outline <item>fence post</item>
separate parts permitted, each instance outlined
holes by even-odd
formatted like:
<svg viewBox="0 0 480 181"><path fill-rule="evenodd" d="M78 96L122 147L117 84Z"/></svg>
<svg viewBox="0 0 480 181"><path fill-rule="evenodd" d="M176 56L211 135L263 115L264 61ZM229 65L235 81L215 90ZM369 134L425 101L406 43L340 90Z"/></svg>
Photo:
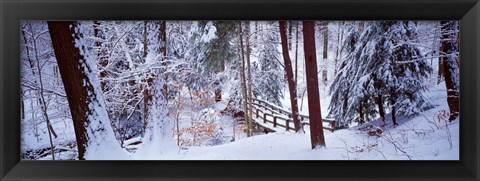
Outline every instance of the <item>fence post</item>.
<svg viewBox="0 0 480 181"><path fill-rule="evenodd" d="M257 107L256 112L256 118L259 118L259 109Z"/></svg>
<svg viewBox="0 0 480 181"><path fill-rule="evenodd" d="M336 122L335 119L332 123L332 131L333 133L335 129L336 131Z"/></svg>
<svg viewBox="0 0 480 181"><path fill-rule="evenodd" d="M273 125L273 127L276 127L277 125L277 116L274 116Z"/></svg>
<svg viewBox="0 0 480 181"><path fill-rule="evenodd" d="M266 116L267 118L267 114L264 113L264 117L263 122L266 123L267 121Z"/></svg>
<svg viewBox="0 0 480 181"><path fill-rule="evenodd" d="M290 120L288 119L286 119L286 131L289 131L290 128L289 123Z"/></svg>

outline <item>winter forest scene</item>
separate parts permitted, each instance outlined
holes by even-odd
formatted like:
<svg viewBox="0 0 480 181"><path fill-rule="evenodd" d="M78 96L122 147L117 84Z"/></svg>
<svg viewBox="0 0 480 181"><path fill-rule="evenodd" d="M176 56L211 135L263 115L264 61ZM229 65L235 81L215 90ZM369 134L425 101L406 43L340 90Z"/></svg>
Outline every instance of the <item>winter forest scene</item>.
<svg viewBox="0 0 480 181"><path fill-rule="evenodd" d="M459 89L459 23L455 21L162 21L25 21L20 23L21 65L21 159L26 160L459 160L459 126L460 122Z"/></svg>

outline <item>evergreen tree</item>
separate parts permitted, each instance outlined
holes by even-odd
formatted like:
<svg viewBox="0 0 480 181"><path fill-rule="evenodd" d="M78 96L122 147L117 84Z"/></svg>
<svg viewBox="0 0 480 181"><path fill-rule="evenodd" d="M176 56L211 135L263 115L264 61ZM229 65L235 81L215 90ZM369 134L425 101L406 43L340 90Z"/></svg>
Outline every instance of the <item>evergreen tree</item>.
<svg viewBox="0 0 480 181"><path fill-rule="evenodd" d="M334 117L337 122L337 127L343 127L350 123L351 119L347 115L348 100L349 96L350 88L352 83L349 79L354 70L351 63L355 58L355 49L359 40L360 34L358 27L355 22L347 22L345 25L345 38L341 46L341 52L347 55L342 59L341 59L338 72L334 78L330 87L329 92L331 96L331 102L329 108L329 113L330 117Z"/></svg>
<svg viewBox="0 0 480 181"><path fill-rule="evenodd" d="M259 50L259 71L262 73L259 73L257 79L259 82L256 87L256 91L263 99L267 101L275 104L282 107L280 100L283 96L284 80L284 74L283 69L276 60L281 60L281 54L278 49L279 39L278 32L270 31L262 34L261 41L258 46Z"/></svg>
<svg viewBox="0 0 480 181"><path fill-rule="evenodd" d="M341 68L331 87L332 100L345 100L330 105L330 112L336 116L343 115L340 119L341 122L349 122L354 120L360 123L370 120L376 117L379 112L382 114L384 104L389 105L392 115L392 122L396 125L396 115L408 116L420 113L422 111L432 107L423 95L426 87L423 83L431 71L431 68L421 54L415 42L417 34L415 25L411 22L377 21L379 22L368 22L365 26L365 30L356 42L355 39L355 34L352 28L347 28L347 32L346 41L344 45L346 50L354 51L349 53L345 61L348 63L342 62ZM341 95L342 91L347 91L347 95ZM356 44L353 50L352 44Z"/></svg>

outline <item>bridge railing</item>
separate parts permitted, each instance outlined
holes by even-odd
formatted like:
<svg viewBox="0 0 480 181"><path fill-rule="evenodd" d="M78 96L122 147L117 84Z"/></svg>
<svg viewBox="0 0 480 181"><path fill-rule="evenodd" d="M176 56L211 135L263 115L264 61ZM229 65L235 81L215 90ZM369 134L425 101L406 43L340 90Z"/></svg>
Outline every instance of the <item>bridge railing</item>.
<svg viewBox="0 0 480 181"><path fill-rule="evenodd" d="M262 100L256 99L252 99L253 108L255 109L255 114L256 118L262 117L264 123L271 123L275 127L279 126L285 128L287 131L291 129L290 123L293 123L292 112L290 111ZM324 129L328 130L333 132L336 128L336 122L334 119L322 118L322 122L326 122L330 126L323 126ZM302 126L310 125L309 120L309 116L301 114L299 114L300 120ZM262 116L260 115L260 111L264 115ZM267 119L269 116L272 120ZM263 110L258 108L263 108Z"/></svg>

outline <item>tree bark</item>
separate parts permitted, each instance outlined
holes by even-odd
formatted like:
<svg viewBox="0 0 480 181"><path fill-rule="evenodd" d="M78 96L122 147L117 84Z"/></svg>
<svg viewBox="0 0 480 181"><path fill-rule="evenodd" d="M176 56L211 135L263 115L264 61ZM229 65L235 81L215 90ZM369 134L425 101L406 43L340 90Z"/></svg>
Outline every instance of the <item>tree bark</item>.
<svg viewBox="0 0 480 181"><path fill-rule="evenodd" d="M336 52L334 66L334 75L336 75L338 70L337 67L338 62L341 58L340 45L341 47L343 36L343 29L344 21L340 22L338 22L337 37L337 41Z"/></svg>
<svg viewBox="0 0 480 181"><path fill-rule="evenodd" d="M447 93L447 100L450 111L449 121L453 121L458 117L460 109L459 104L459 88L458 81L459 77L458 70L457 54L458 50L458 40L457 23L449 21L441 21L442 28L442 32L441 47L442 52L446 54L446 58L443 58L443 63L445 82Z"/></svg>
<svg viewBox="0 0 480 181"><path fill-rule="evenodd" d="M439 59L439 63L438 72L437 84L441 84L439 83L443 80L444 76L444 59L445 59L444 57L440 57ZM441 44L441 49L443 49L443 44Z"/></svg>
<svg viewBox="0 0 480 181"><path fill-rule="evenodd" d="M326 63L328 56L328 21L324 21L323 24L323 54L324 64L322 72L322 78L325 85L328 80L327 69L326 67L327 63L327 61Z"/></svg>
<svg viewBox="0 0 480 181"><path fill-rule="evenodd" d="M328 21L325 21L321 24L323 24L323 29L322 27L323 31L322 31L323 33L323 58L325 61L328 57Z"/></svg>
<svg viewBox="0 0 480 181"><path fill-rule="evenodd" d="M291 50L292 48L292 34L293 26L292 28L293 24L293 21L288 21L288 49Z"/></svg>
<svg viewBox="0 0 480 181"><path fill-rule="evenodd" d="M359 107L359 124L364 124L364 115L363 104L360 104Z"/></svg>
<svg viewBox="0 0 480 181"><path fill-rule="evenodd" d="M390 100L391 110L392 122L394 126L398 125L396 119L396 107L395 105L397 100L395 99L397 99L397 95L392 93L390 96L391 97Z"/></svg>
<svg viewBox="0 0 480 181"><path fill-rule="evenodd" d="M282 48L284 63L285 67L286 77L289 89L290 95L291 106L292 116L294 124L294 128L296 132L303 131L303 129L301 125L298 113L298 109L297 96L295 83L293 77L292 64L289 56L287 40L286 27L286 22L284 21L280 21L279 23L280 27L280 31Z"/></svg>
<svg viewBox="0 0 480 181"><path fill-rule="evenodd" d="M392 117L392 122L394 126L398 125L397 121L396 120L396 108L393 104L392 107L391 115Z"/></svg>
<svg viewBox="0 0 480 181"><path fill-rule="evenodd" d="M39 85L40 87L39 94L41 109L44 116L47 127L50 145L51 146L51 150L52 160L55 160L54 149L54 147L52 137L52 133L56 139L57 135L54 131L49 118L48 112L47 105L45 100L44 87L42 76L42 70L38 53L37 45L36 44L35 33L32 26L31 22L28 24L30 25L30 29L32 36L33 47L34 51L37 69L38 75Z"/></svg>
<svg viewBox="0 0 480 181"><path fill-rule="evenodd" d="M77 143L79 159L84 160L87 153L91 151L106 151L116 147L121 148L114 136L105 106L102 94L98 91L99 87L95 88L94 85L98 85L89 60L84 55L80 53L80 48L83 52L87 52L85 45L76 45L76 42L83 37L78 27L76 22L68 21L48 21L48 25L53 47L67 96L73 122ZM96 144L95 147L90 148L91 144Z"/></svg>
<svg viewBox="0 0 480 181"><path fill-rule="evenodd" d="M21 102L21 118L24 119L25 119L25 111L24 98L24 94L25 94L23 90L22 89L21 98L20 96Z"/></svg>
<svg viewBox="0 0 480 181"><path fill-rule="evenodd" d="M298 87L298 33L299 35L298 31L299 21L296 21L296 33L295 50L295 86Z"/></svg>
<svg viewBox="0 0 480 181"><path fill-rule="evenodd" d="M250 137L251 133L250 134L251 129L248 127L250 124L248 104L247 105L248 100L247 95L246 81L245 72L245 53L243 43L243 38L242 23L243 22L239 21L239 31L240 39L239 37L240 42L241 54L241 69L240 74L241 72L242 89L243 101L242 101L244 109L245 120L247 125L247 137Z"/></svg>
<svg viewBox="0 0 480 181"><path fill-rule="evenodd" d="M378 95L377 98L378 109L380 117L381 117L382 121L385 121L385 114L383 106L383 102L382 95Z"/></svg>
<svg viewBox="0 0 480 181"><path fill-rule="evenodd" d="M160 24L159 43L160 43L159 52L160 55L163 55L162 62L163 60L162 65L165 71L167 70L167 66L168 66L166 58L167 56L167 46L166 25L166 21L161 21ZM163 74L165 82L162 89L166 100L168 101L168 78L168 74Z"/></svg>
<svg viewBox="0 0 480 181"><path fill-rule="evenodd" d="M144 58L143 62L145 62L148 54L148 33L147 29L148 21L144 21L143 38L143 60Z"/></svg>
<svg viewBox="0 0 480 181"><path fill-rule="evenodd" d="M310 129L311 135L311 145L312 149L313 149L319 146L321 147L325 147L325 142L323 130L321 111L318 82L317 65L315 45L314 25L314 21L304 21L303 24L304 48L307 79L308 102L309 106Z"/></svg>
<svg viewBox="0 0 480 181"><path fill-rule="evenodd" d="M251 22L247 21L246 26L246 36L247 34L246 41L246 54L247 58L248 78L248 84L247 88L248 94L248 105L249 111L248 109L249 117L249 123L248 128L250 129L249 133L252 134L249 136L253 136L253 114L252 101L253 97L252 92L252 78L251 74L250 55L250 23Z"/></svg>
<svg viewBox="0 0 480 181"><path fill-rule="evenodd" d="M93 25L95 41L95 45L97 50L97 58L98 56L99 65L102 67L100 73L100 85L103 92L107 92L107 82L102 78L106 78L107 72L105 69L108 65L109 61L108 60L108 55L107 50L106 50L102 47L103 45L103 41L105 40L104 33L100 28L100 22L94 20Z"/></svg>

